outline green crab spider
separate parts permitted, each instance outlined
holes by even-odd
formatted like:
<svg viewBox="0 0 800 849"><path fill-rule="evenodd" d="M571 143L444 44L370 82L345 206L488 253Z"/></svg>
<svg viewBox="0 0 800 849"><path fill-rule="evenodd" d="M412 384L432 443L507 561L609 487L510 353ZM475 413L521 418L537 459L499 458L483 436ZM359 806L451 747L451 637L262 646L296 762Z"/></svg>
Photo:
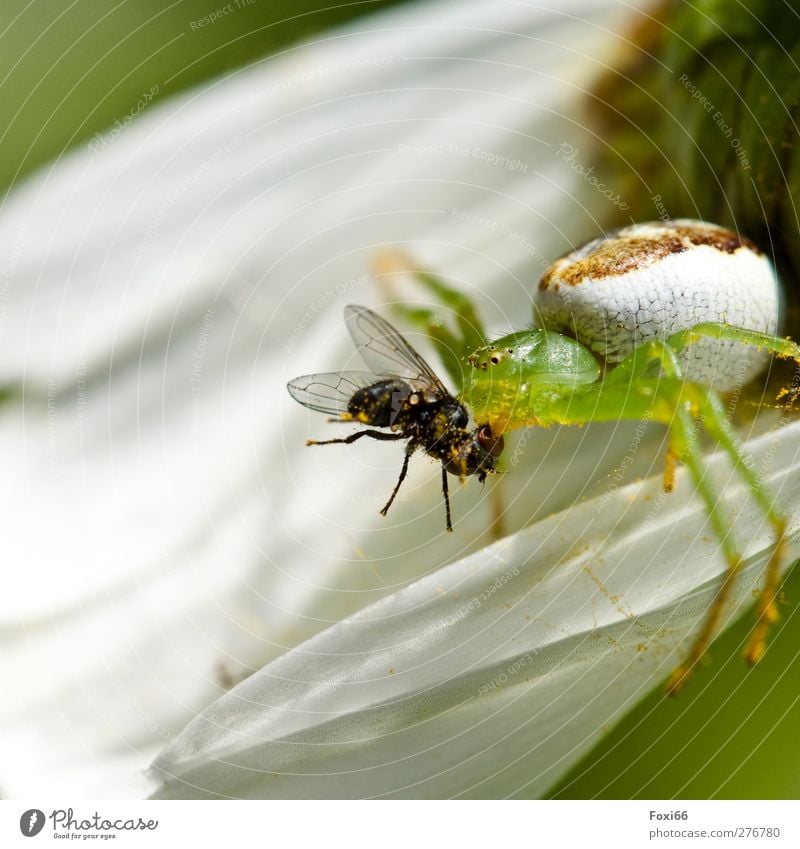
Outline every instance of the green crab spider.
<svg viewBox="0 0 800 849"><path fill-rule="evenodd" d="M728 567L705 619L681 665L671 674L666 689L676 694L704 655L716 633L743 560L724 503L707 478L697 430L702 428L726 455L772 529L775 541L757 603L756 622L745 651L745 659L753 665L763 656L770 627L778 618L777 600L787 524L762 480L747 459L726 416L720 396L714 388L686 377L682 359L691 347L704 340L735 343L800 363L800 347L789 339L724 323L704 321L660 339L645 340L605 372L589 347L571 336L553 329L532 329L515 332L489 342L472 301L436 276L417 269L405 254L385 252L375 266L380 279L397 272L409 273L442 306L456 326L451 330L440 307L411 307L395 301L392 308L396 316L427 333L457 389L457 397L471 412L477 424L487 423L495 435L531 426L571 425L626 420L659 422L667 426L669 446L664 485L669 492L676 462L684 463L704 505ZM784 390L791 404L796 393Z"/></svg>

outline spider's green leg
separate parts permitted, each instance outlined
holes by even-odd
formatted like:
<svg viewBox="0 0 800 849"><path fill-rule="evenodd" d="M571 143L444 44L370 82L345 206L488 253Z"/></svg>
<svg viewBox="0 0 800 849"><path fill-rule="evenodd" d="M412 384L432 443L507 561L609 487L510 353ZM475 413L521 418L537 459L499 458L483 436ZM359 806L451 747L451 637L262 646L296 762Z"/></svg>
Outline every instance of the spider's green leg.
<svg viewBox="0 0 800 849"><path fill-rule="evenodd" d="M747 649L747 659L754 662L763 654L767 631L777 615L775 603L786 522L777 512L761 479L743 454L727 420L721 403L712 390L698 384L684 381L674 348L662 342L652 341L640 347L618 366L599 386L565 395L557 400L545 411L549 420L564 423L636 418L657 420L669 426L672 451L687 467L700 496L704 501L709 520L718 539L727 564L727 571L706 618L685 660L669 679L669 692L677 692L707 649L717 630L736 577L741 568L741 557L731 532L731 523L725 506L718 498L706 476L693 415L698 415L702 424L726 454L775 531L777 543L765 573L765 588L760 596L758 622Z"/></svg>
<svg viewBox="0 0 800 849"><path fill-rule="evenodd" d="M456 326L462 340L464 354L486 343L486 336L483 326L478 316L476 308L472 300L462 292L451 287L436 275L416 269L412 265L409 270L419 284L424 288L445 307L453 313Z"/></svg>
<svg viewBox="0 0 800 849"><path fill-rule="evenodd" d="M736 472L746 484L755 502L761 509L774 530L776 543L765 572L764 586L759 596L757 621L744 655L751 664L757 662L764 653L769 628L778 619L777 600L782 556L785 545L786 521L776 510L763 482L741 450L721 403L714 392L692 383L686 383L684 392L700 415L705 429L728 456ZM685 662L670 679L669 690L675 692L682 685L689 671L704 653L717 628L735 576L740 567L741 559L733 543L726 543L730 523L722 504L713 499L713 494L702 480L703 470L697 449L694 427L685 405L679 404L671 430L671 450L684 459L700 494L705 500L710 520L721 543L728 563L728 571L701 631L695 641ZM666 375L678 378L681 373L674 351L669 355L662 343L650 343L631 355L630 373L634 376L645 371L647 356L657 360ZM726 333L736 328L710 325ZM789 341L776 339L775 344ZM765 334L754 334L760 338Z"/></svg>
<svg viewBox="0 0 800 849"><path fill-rule="evenodd" d="M619 385L633 381L650 373L650 377L658 374L658 369L669 377L680 379L682 375L676 352L673 348L661 341L652 340L636 349L613 369L603 383L608 386ZM677 466L681 458L680 452L675 446L672 432L670 429L669 445L666 453L663 480L664 491L669 493L673 490Z"/></svg>
<svg viewBox="0 0 800 849"><path fill-rule="evenodd" d="M474 305L470 298L447 284L439 277L426 271L419 270L414 260L402 251L385 250L375 260L376 276L387 286L392 275L400 273L411 275L446 311L436 307L411 307L398 302L392 305L393 313L408 323L424 331L432 340L449 375L460 391L463 384L463 361L469 352L485 344L485 332Z"/></svg>
<svg viewBox="0 0 800 849"><path fill-rule="evenodd" d="M391 308L394 315L403 320L406 324L419 328L429 337L450 379L460 389L463 383L463 369L462 360L464 344L460 336L451 332L434 310L426 308L420 308L394 303Z"/></svg>
<svg viewBox="0 0 800 849"><path fill-rule="evenodd" d="M762 332L720 323L702 323L672 335L667 341L678 352L703 338L733 341L766 351L780 358L793 360L800 365L800 346L789 338L773 336ZM797 370L790 386L781 390L776 398L785 408L792 409L800 397L800 370Z"/></svg>
<svg viewBox="0 0 800 849"><path fill-rule="evenodd" d="M619 384L628 383L640 377L657 377L659 369L668 377L682 378L682 374L675 347L659 340L651 340L642 344L616 365L610 373L603 380L604 385L610 386Z"/></svg>
<svg viewBox="0 0 800 849"><path fill-rule="evenodd" d="M720 544L727 563L727 571L717 591L708 613L683 662L670 676L667 686L668 691L674 695L680 690L695 667L707 650L717 631L736 577L741 567L741 558L731 531L732 525L726 508L707 479L694 423L687 409L683 407L677 411L672 426L676 447L688 469L698 492L705 504L707 515Z"/></svg>
<svg viewBox="0 0 800 849"><path fill-rule="evenodd" d="M769 627L779 618L776 601L779 586L780 566L785 545L786 521L776 510L763 482L741 450L721 403L715 393L696 384L687 383L684 390L699 413L706 430L728 456L736 472L746 484L755 502L761 509L774 530L776 543L765 572L763 589L759 595L757 623L746 648L745 657L751 663L757 662L764 653ZM740 564L740 557L734 546L725 544L727 529L730 525L721 504L716 503L706 485L701 483L702 471L688 411L679 408L670 435L675 434L671 449L686 461L699 492L706 502L709 515L728 562L728 572L713 604L707 620L690 651L687 661L670 679L670 690L674 692L684 681L687 673L702 655L715 632L736 573ZM657 361L666 375L677 378L682 374L675 355L681 340L671 337L668 353L662 343L648 343L629 356L628 372L634 377L646 370L648 356ZM790 341L723 325L712 325L695 327L697 334L704 335L709 329L714 338L747 339L753 344L758 344L781 356L796 358L800 348ZM719 514L723 514L723 523L719 522ZM668 463L666 479L670 477Z"/></svg>
<svg viewBox="0 0 800 849"><path fill-rule="evenodd" d="M673 349L680 351L703 338L733 341L768 351L781 358L792 359L800 363L800 345L787 338L779 337L764 333L721 323L701 323L690 328L676 333L669 337L668 342Z"/></svg>
<svg viewBox="0 0 800 849"><path fill-rule="evenodd" d="M777 600L780 578L780 567L785 546L786 526L785 518L776 511L774 504L761 479L741 450L719 400L714 394L709 392L699 405L706 429L728 455L741 478L747 485L754 500L761 509L774 530L776 543L764 574L764 586L759 594L756 625L745 650L745 658L751 663L756 663L764 654L768 631L778 618Z"/></svg>
<svg viewBox="0 0 800 849"><path fill-rule="evenodd" d="M765 651L766 637L770 627L778 618L776 599L778 593L780 565L785 544L786 520L776 512L772 500L765 490L763 483L742 454L737 441L716 397L709 393L703 406L706 428L727 453L775 531L776 545L765 572L765 585L759 596L757 623L746 648L745 657L751 663L757 662ZM800 345L789 339L723 324L703 323L673 335L668 341L672 349L679 350L702 338L734 341L768 351L776 356L800 363ZM778 399L787 399L788 406L792 407L799 394L795 379L790 388L783 390Z"/></svg>
<svg viewBox="0 0 800 849"><path fill-rule="evenodd" d="M677 693L707 650L717 631L728 599L741 566L741 557L732 535L730 518L724 504L716 495L706 476L694 420L690 411L690 406L701 412L707 430L728 454L736 469L745 479L759 505L769 513L775 513L761 483L739 450L735 438L720 411L720 403L713 394L696 384L688 383L675 384L674 380L682 380L682 373L674 347L659 341L652 341L640 347L621 363L629 380L634 380L647 372L652 364L657 364L665 376L672 379L662 387L675 397L674 416L670 423L670 445L665 474L665 490L671 490L676 459L686 464L698 493L704 502L709 520L721 546L727 565L727 571L709 610L708 614L685 659L669 678L667 688L671 694Z"/></svg>
<svg viewBox="0 0 800 849"><path fill-rule="evenodd" d="M692 411L705 392L704 388L684 381L680 376L679 367L673 362L674 352L667 351L665 343L648 343L650 356L660 363L667 373L655 378L641 376L627 384L606 380L593 390L584 390L562 398L547 409L548 417L562 423L583 423L588 421L630 419L649 419L666 424L670 429L670 440L674 452L687 467L704 505L712 527L719 541L727 566L726 574L707 616L684 661L669 678L668 690L674 694L678 691L706 650L717 629L736 575L740 569L741 559L733 538L727 510L717 497L712 485L706 476ZM645 368L644 354L639 356L638 367Z"/></svg>

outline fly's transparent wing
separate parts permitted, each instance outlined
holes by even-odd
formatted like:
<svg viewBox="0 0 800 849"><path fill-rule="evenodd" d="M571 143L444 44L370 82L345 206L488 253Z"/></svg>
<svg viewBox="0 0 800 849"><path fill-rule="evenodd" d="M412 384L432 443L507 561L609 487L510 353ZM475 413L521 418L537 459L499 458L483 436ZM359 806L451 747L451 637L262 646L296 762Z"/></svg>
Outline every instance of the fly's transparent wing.
<svg viewBox="0 0 800 849"><path fill-rule="evenodd" d="M306 375L295 378L286 385L291 396L301 404L310 409L331 415L341 417L348 412L348 405L355 391L378 382L375 375L368 372L337 372Z"/></svg>
<svg viewBox="0 0 800 849"><path fill-rule="evenodd" d="M358 350L368 367L377 375L384 377L399 377L408 381L418 389L424 389L428 397L444 397L450 394L427 363L412 347L399 332L394 329L390 324L370 309L362 306L349 305L345 309L345 322Z"/></svg>

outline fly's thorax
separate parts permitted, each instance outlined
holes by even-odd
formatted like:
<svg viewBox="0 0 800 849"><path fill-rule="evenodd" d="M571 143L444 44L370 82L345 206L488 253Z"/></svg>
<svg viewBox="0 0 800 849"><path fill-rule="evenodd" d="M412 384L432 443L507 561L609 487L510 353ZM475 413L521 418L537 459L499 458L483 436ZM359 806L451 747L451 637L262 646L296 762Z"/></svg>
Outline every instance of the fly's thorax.
<svg viewBox="0 0 800 849"><path fill-rule="evenodd" d="M536 418L536 400L540 395L593 383L599 379L600 366L590 351L577 341L554 331L532 329L507 335L469 354L462 398L473 413L476 420L490 423L496 432L530 423Z"/></svg>
<svg viewBox="0 0 800 849"><path fill-rule="evenodd" d="M352 396L348 405L348 414L354 420L366 425L377 427L390 427L405 410L409 405L409 400L413 394L413 388L406 382L396 378L388 378L357 390Z"/></svg>
<svg viewBox="0 0 800 849"><path fill-rule="evenodd" d="M400 430L414 440L433 456L445 456L450 453L449 445L460 438L460 433L465 433L469 420L469 416L463 405L451 396L425 401L423 394L415 391L404 400L399 413L392 423L395 430Z"/></svg>

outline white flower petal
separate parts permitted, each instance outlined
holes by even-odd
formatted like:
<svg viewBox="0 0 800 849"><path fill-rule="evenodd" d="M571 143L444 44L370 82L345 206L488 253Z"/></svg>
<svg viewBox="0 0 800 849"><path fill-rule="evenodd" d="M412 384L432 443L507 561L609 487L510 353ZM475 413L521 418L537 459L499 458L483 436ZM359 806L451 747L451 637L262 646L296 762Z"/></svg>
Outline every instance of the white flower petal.
<svg viewBox="0 0 800 849"><path fill-rule="evenodd" d="M77 152L31 180L5 201L0 224L2 270L0 382L25 386L25 402L0 409L6 575L2 675L19 684L0 708L1 786L8 796L63 792L94 797L142 792L139 772L161 745L221 691L225 677L258 667L333 623L479 545L488 512L475 486L455 494L460 524L452 539L442 533L442 510L434 468L418 465L389 523L375 514L397 471L397 452L379 448L342 454L306 451L302 440L326 425L291 402L282 383L302 370L341 368L353 351L339 319L344 302L377 299L363 277L378 247L403 242L483 296L496 324L529 315L530 285L545 258L585 233L591 214L567 209L580 182L552 156L553 145L584 133L574 119L582 85L598 67L598 49L610 3L580 0L556 12L522 4L462 3L454 20L450 3L396 10L147 111L101 150ZM585 436L537 434L532 443L549 452L538 471L554 493L535 499L539 514L565 504L607 473L605 440L580 454L593 473L574 475L552 441L569 455ZM470 155L418 155L399 145L465 145ZM529 168L524 174L488 164L474 150L515 158ZM529 521L534 507L517 501L514 523Z"/></svg>
<svg viewBox="0 0 800 849"><path fill-rule="evenodd" d="M652 479L569 509L421 580L349 618L267 666L212 705L157 759L156 766L168 779L159 797L218 796L283 798L350 797L539 796L596 741L601 732L669 673L679 658L675 648L706 610L723 565L703 508L683 474L662 515L652 516L660 494L659 480ZM742 485L727 487L738 537L747 541L747 565L737 587L737 609L748 604L772 542L769 531ZM800 487L799 423L750 445L776 492L797 512ZM716 479L729 476L724 457L716 455L711 465ZM796 520L790 554L800 552Z"/></svg>

